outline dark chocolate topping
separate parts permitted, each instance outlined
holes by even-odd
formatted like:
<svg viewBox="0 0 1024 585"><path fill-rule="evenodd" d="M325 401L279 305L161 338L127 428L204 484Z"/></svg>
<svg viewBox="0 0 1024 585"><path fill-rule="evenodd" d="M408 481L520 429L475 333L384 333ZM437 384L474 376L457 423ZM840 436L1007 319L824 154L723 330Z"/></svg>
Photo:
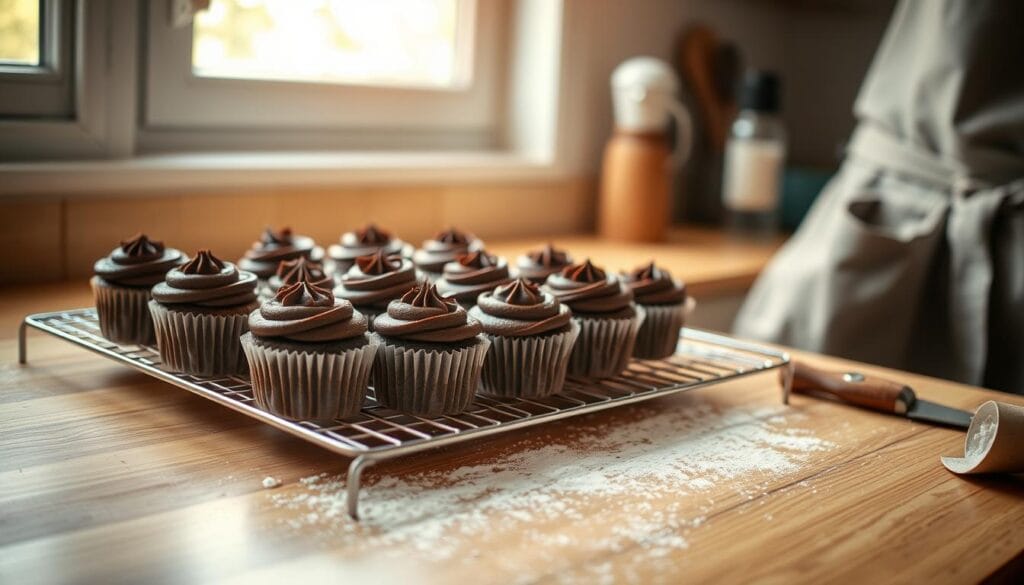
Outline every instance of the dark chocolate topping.
<svg viewBox="0 0 1024 585"><path fill-rule="evenodd" d="M278 232L274 232L273 228L267 227L259 238L238 262L239 267L265 279L274 275L280 262L284 260L291 260L302 256L309 257L313 254L315 244L313 240L306 236L293 234L290 228L285 227Z"/></svg>
<svg viewBox="0 0 1024 585"><path fill-rule="evenodd" d="M479 334L482 330L480 323L473 319L469 319L466 310L453 300L442 298L433 284L422 284L414 287L404 294L401 299L393 301L388 306L387 313L378 316L374 321L375 331L383 336L411 341L447 343L469 340Z"/></svg>
<svg viewBox="0 0 1024 585"><path fill-rule="evenodd" d="M120 246L112 251L109 256L97 260L94 266L94 274L106 281L119 286L148 288L161 281L168 270L187 261L187 257L178 250L171 248L165 248L161 242L151 240L145 235L140 233L127 240L122 241Z"/></svg>
<svg viewBox="0 0 1024 585"><path fill-rule="evenodd" d="M684 302L686 298L686 289L685 285L674 280L669 272L659 268L653 262L636 269L623 277L624 282L633 291L636 302L640 304L675 304Z"/></svg>
<svg viewBox="0 0 1024 585"><path fill-rule="evenodd" d="M208 250L200 250L193 259L183 266L168 271L164 281L155 285L152 290L153 299L164 304L188 304L204 307L231 307L248 304L256 300L257 278L251 273L238 270L234 264L220 260Z"/></svg>
<svg viewBox="0 0 1024 585"><path fill-rule="evenodd" d="M360 229L342 234L339 244L335 244L329 247L328 253L335 260L342 263L342 270L349 268L352 261L361 256L369 255L379 250L383 250L388 255L407 254L412 250L410 246L387 231L371 223Z"/></svg>
<svg viewBox="0 0 1024 585"><path fill-rule="evenodd" d="M413 256L413 260L416 266L422 270L433 273L440 273L448 262L456 260L459 255L472 251L482 249L484 245L478 239L466 233L451 228L439 233L433 239L424 241L421 249L417 250Z"/></svg>
<svg viewBox="0 0 1024 585"><path fill-rule="evenodd" d="M362 314L354 310L352 304L343 299L336 299L329 289L321 288L304 281L283 286L277 293L274 299L265 303L249 315L249 327L251 332L258 337L286 339L301 342L330 342L348 339L367 333L367 320Z"/></svg>
<svg viewBox="0 0 1024 585"><path fill-rule="evenodd" d="M322 288L331 288L333 284L333 278L325 273L322 264L304 257L300 257L293 260L284 260L278 265L277 274L269 279L269 285L273 290L277 290L286 285L304 281Z"/></svg>
<svg viewBox="0 0 1024 585"><path fill-rule="evenodd" d="M503 336L522 336L537 335L560 329L570 322L571 313L568 307L561 304L552 294L541 291L537 285L525 279L521 278L480 295L477 306L470 310L470 316L480 321L486 333Z"/></svg>
<svg viewBox="0 0 1024 585"><path fill-rule="evenodd" d="M491 290L496 286L510 281L508 266L505 260L489 254L483 249L459 255L456 260L445 265L442 278L436 283L440 293L465 303L473 303L478 295Z"/></svg>
<svg viewBox="0 0 1024 585"><path fill-rule="evenodd" d="M387 256L383 250L379 250L374 254L357 258L355 264L341 278L335 290L336 296L347 299L357 306L382 309L387 307L389 302L400 297L418 282L413 262L398 256Z"/></svg>
<svg viewBox="0 0 1024 585"><path fill-rule="evenodd" d="M560 273L549 276L544 287L562 302L570 306L574 313L609 313L626 312L633 315L633 294L628 288L624 287L618 278L613 275L609 277L603 270L593 265L588 258L583 263L567 267Z"/></svg>

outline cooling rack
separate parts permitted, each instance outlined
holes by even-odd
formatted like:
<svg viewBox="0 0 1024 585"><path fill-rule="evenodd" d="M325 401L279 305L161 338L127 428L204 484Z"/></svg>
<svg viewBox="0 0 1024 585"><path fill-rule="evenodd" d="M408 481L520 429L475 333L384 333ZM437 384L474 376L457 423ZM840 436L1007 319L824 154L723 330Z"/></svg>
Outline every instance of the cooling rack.
<svg viewBox="0 0 1024 585"><path fill-rule="evenodd" d="M462 414L429 418L400 413L377 405L371 387L359 415L329 422L291 421L257 408L247 376L201 377L165 370L156 347L114 344L101 336L95 309L86 308L29 315L19 330L19 362L27 363L27 328L40 330L252 417L343 456L351 457L346 483L348 514L357 519L362 474L367 466L386 459L614 407L699 388L774 369L781 369L783 402L788 402L790 381L789 356L783 351L692 328L684 328L676 354L663 360L633 360L625 372L612 378L598 380L569 377L562 394L540 399L502 399L477 396L469 409Z"/></svg>

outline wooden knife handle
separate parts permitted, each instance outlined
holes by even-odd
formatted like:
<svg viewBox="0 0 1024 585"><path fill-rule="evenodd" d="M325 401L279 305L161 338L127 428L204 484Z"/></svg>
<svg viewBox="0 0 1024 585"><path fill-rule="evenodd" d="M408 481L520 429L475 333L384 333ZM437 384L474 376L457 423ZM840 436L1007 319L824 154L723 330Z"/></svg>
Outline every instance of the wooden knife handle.
<svg viewBox="0 0 1024 585"><path fill-rule="evenodd" d="M914 403L916 396L910 387L896 382L855 372L829 372L817 369L799 362L793 362L793 370L792 391L802 393L822 393L851 404L878 411L903 415Z"/></svg>

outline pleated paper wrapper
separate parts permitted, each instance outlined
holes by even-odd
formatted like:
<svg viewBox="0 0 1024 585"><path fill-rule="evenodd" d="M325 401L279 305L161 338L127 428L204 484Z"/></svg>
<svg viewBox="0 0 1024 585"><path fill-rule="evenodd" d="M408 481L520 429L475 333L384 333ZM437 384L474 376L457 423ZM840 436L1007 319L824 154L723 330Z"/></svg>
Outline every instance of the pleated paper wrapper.
<svg viewBox="0 0 1024 585"><path fill-rule="evenodd" d="M563 386L573 346L580 332L580 325L571 320L569 327L565 332L537 336L513 337L486 335L492 344L484 360L479 393L501 397L544 397L559 392Z"/></svg>
<svg viewBox="0 0 1024 585"><path fill-rule="evenodd" d="M100 328L103 337L115 343L152 345L155 341L152 318L148 306L151 297L149 288L141 288L123 287L100 281L99 277L93 277L91 281Z"/></svg>
<svg viewBox="0 0 1024 585"><path fill-rule="evenodd" d="M637 334L645 318L645 310L641 307L637 307L635 316L628 318L610 318L579 316L572 318L582 326L580 333L570 357L568 373L571 375L592 378L604 378L614 376L625 370L632 356Z"/></svg>
<svg viewBox="0 0 1024 585"><path fill-rule="evenodd" d="M382 342L374 362L372 378L377 400L383 406L402 412L430 416L459 413L468 407L479 385L483 362L491 342L482 336L478 336L474 344L465 347L429 349L419 346L407 347L373 334Z"/></svg>
<svg viewBox="0 0 1024 585"><path fill-rule="evenodd" d="M239 309L237 314L214 314L192 313L167 307L155 301L150 301L149 306L153 319L157 345L164 364L173 370L195 375L211 376L244 374L249 370L238 338L248 331L248 313L259 305L256 301Z"/></svg>
<svg viewBox="0 0 1024 585"><path fill-rule="evenodd" d="M260 344L249 332L240 339L248 362L253 394L257 406L274 414L294 420L330 420L351 416L359 412L367 392L370 373L378 344L374 341L352 349L331 352L305 351L278 348Z"/></svg>
<svg viewBox="0 0 1024 585"><path fill-rule="evenodd" d="M643 305L646 317L638 333L633 356L642 359L660 359L668 357L674 354L678 344L680 331L685 324L686 317L692 313L696 304L693 298L689 297L685 302L671 305Z"/></svg>

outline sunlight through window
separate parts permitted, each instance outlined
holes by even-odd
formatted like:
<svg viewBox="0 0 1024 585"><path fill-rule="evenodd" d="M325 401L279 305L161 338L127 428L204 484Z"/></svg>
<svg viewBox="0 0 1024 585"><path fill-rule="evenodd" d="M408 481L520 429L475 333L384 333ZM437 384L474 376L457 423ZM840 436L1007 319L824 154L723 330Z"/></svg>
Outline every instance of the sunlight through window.
<svg viewBox="0 0 1024 585"><path fill-rule="evenodd" d="M213 0L209 8L197 15L194 25L192 63L195 75L209 77L420 87L454 87L468 82L469 69L465 52L470 50L471 41L463 32L471 29L471 0L328 0L295 2L287 0Z"/></svg>
<svg viewBox="0 0 1024 585"><path fill-rule="evenodd" d="M39 65L40 53L40 3L36 0L0 0L0 64L15 65Z"/></svg>

